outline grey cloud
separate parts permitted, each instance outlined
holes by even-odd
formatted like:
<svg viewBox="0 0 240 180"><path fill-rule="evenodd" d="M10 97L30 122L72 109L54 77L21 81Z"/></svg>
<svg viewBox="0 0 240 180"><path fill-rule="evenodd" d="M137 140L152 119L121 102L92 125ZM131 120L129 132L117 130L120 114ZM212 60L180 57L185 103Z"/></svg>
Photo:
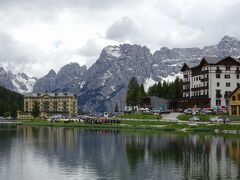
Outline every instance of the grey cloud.
<svg viewBox="0 0 240 180"><path fill-rule="evenodd" d="M94 39L88 39L86 43L78 50L78 53L83 56L91 57L95 57L98 56L101 50L101 46L98 45Z"/></svg>
<svg viewBox="0 0 240 180"><path fill-rule="evenodd" d="M122 19L118 21L113 24L108 28L106 33L106 37L113 40L118 40L122 41L126 40L131 39L131 36L135 36L138 32L137 26L131 19L127 17L123 17Z"/></svg>
<svg viewBox="0 0 240 180"><path fill-rule="evenodd" d="M7 70L9 70L13 72L25 72L36 75L44 69L39 68L32 70L37 64L42 63L43 59L40 57L42 53L36 48L33 46L27 45L23 43L16 41L13 37L8 34L4 32L0 32L0 45L1 43L0 50L0 67L4 67Z"/></svg>
<svg viewBox="0 0 240 180"><path fill-rule="evenodd" d="M30 62L30 59L27 58L28 55L27 50L28 52L27 47L25 47L18 42L13 39L10 35L4 32L0 32L0 45L1 43L0 50L0 62L1 64L5 64L9 62L20 63L25 63Z"/></svg>

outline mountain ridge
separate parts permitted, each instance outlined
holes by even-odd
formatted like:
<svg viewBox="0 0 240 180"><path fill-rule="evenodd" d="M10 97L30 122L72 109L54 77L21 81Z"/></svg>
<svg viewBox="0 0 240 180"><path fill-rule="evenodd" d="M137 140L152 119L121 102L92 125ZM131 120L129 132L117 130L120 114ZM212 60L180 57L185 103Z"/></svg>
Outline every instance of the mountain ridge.
<svg viewBox="0 0 240 180"><path fill-rule="evenodd" d="M151 54L148 47L135 44L129 44L111 45L104 47L99 57L93 65L88 70L86 66L81 66L76 63L71 63L67 64L60 69L58 73L51 69L48 74L37 80L33 87L33 92L70 92L79 96L79 109L82 111L97 112L112 111L117 103L120 110L124 108L124 99L126 94L128 83L131 77L135 76L140 84L145 84L146 87L151 85L155 82L170 79L180 75L180 69L183 63L197 63L204 56L211 56L226 57L224 56L240 57L240 41L235 38L228 36L224 36L217 44L208 46L201 48L195 47L191 48L172 48L162 47ZM4 83L11 88L11 84L6 76ZM0 85L1 83L1 68L0 70Z"/></svg>

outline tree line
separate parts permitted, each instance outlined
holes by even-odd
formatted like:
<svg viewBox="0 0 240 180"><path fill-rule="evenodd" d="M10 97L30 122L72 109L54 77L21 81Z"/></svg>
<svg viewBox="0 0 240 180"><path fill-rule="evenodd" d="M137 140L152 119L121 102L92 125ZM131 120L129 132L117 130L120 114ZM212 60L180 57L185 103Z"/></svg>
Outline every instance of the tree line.
<svg viewBox="0 0 240 180"><path fill-rule="evenodd" d="M155 83L153 86L149 87L147 95L148 94L150 96L157 96L157 97L166 99L171 100L177 100L182 98L182 78L181 80L178 76L173 82L166 82L166 81Z"/></svg>
<svg viewBox="0 0 240 180"><path fill-rule="evenodd" d="M128 89L126 99L126 104L129 106L133 106L142 105L143 99L146 95L149 96L154 96L170 100L177 100L181 98L182 96L182 81L181 79L177 77L174 82L167 82L165 81L156 83L152 86L150 86L146 94L143 84L139 85L136 78L134 77L132 77L129 82L128 87Z"/></svg>
<svg viewBox="0 0 240 180"><path fill-rule="evenodd" d="M4 87L0 86L0 116L2 117L6 117L10 116L15 118L16 116L17 118L17 110L18 110L22 111L23 109L24 99L23 95L20 94L9 90Z"/></svg>

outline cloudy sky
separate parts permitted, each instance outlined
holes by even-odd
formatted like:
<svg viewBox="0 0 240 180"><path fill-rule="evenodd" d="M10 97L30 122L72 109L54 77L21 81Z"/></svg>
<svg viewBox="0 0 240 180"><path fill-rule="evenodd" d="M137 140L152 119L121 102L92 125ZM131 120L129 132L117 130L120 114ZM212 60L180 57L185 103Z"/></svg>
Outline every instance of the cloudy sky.
<svg viewBox="0 0 240 180"><path fill-rule="evenodd" d="M229 35L240 39L240 1L238 0L132 0L0 0L0 65L6 69L16 72L25 72L30 75L40 77L44 75L51 69L58 71L60 67L70 62L77 62L81 65L86 64L88 67L96 61L103 47L110 45L117 45L123 43L133 43L147 46L153 51L164 46L172 47L202 47L206 45L216 44L224 35Z"/></svg>

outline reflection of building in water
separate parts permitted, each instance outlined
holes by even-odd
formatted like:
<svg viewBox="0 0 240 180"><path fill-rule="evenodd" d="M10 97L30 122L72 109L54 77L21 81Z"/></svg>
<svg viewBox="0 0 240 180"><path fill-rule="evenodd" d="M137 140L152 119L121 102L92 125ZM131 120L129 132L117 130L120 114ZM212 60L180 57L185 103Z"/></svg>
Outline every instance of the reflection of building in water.
<svg viewBox="0 0 240 180"><path fill-rule="evenodd" d="M63 148L69 152L70 153L75 148L77 139L77 136L79 129L75 128L66 128L38 127L31 127L25 126L27 127L18 126L18 132L17 130L18 136L23 136L24 141L35 144L38 148L39 149L45 150L47 148L54 150L59 150Z"/></svg>
<svg viewBox="0 0 240 180"><path fill-rule="evenodd" d="M67 169L69 173L79 175L79 169L83 170L84 175L89 171L94 172L94 179L103 179L106 177L110 179L198 179L236 179L240 171L233 161L238 162L240 161L231 159L238 159L239 153L239 141L212 136L202 135L187 135L167 133L156 133L145 134L145 132L125 132L102 130L89 130L74 128L59 128L25 127L19 126L17 137L21 138L19 145L25 149L29 144L30 150L26 151L30 154L29 157L43 158L47 166L53 168L55 172L59 173Z"/></svg>
<svg viewBox="0 0 240 180"><path fill-rule="evenodd" d="M226 168L229 173L228 177L234 177L235 168L229 168L229 160L225 157L226 151L226 147L224 139L219 137L214 137L202 135L181 136L177 135L163 135L161 136L152 136L146 137L142 136L138 137L134 136L130 136L126 137L126 150L128 161L132 171L135 172L145 162L155 162L164 166L161 167L161 171L169 171L169 173L173 173L168 168L176 169L176 174L182 174L178 177L183 177L183 179L215 179L219 177L225 177ZM172 174L172 179L177 179L176 175Z"/></svg>
<svg viewBox="0 0 240 180"><path fill-rule="evenodd" d="M229 141L227 144L227 156L235 162L236 162L236 163L240 168L240 140L234 140L236 141L232 140L234 141Z"/></svg>

